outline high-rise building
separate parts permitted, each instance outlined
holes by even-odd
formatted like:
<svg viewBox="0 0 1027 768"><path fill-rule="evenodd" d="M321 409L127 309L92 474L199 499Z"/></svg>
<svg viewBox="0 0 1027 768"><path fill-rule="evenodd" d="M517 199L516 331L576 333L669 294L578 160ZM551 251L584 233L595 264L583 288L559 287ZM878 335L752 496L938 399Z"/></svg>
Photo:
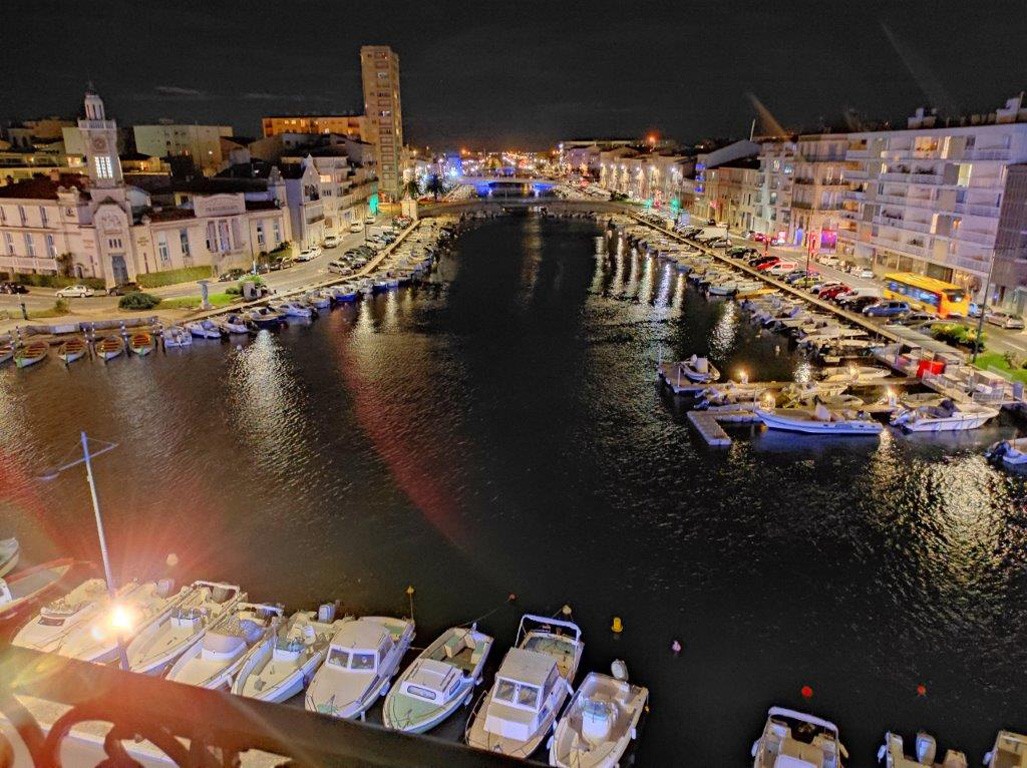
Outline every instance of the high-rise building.
<svg viewBox="0 0 1027 768"><path fill-rule="evenodd" d="M360 52L365 114L369 121L370 140L376 148L380 192L388 199L394 201L401 197L402 176L401 169L401 153L403 145L402 113L400 91L399 58L389 46L363 46Z"/></svg>
<svg viewBox="0 0 1027 768"><path fill-rule="evenodd" d="M264 138L287 134L338 134L366 141L371 140L367 125L367 118L362 115L311 115L276 115L262 117L262 130Z"/></svg>

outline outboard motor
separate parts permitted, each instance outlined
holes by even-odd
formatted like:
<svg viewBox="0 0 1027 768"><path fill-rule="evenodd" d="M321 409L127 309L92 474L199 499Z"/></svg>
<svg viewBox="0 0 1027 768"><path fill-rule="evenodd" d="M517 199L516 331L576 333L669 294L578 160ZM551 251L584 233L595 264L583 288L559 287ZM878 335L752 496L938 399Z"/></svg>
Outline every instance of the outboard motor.
<svg viewBox="0 0 1027 768"><path fill-rule="evenodd" d="M933 765L935 761L936 749L936 741L931 735L923 732L919 732L916 737L915 746L915 754L919 763L925 765Z"/></svg>

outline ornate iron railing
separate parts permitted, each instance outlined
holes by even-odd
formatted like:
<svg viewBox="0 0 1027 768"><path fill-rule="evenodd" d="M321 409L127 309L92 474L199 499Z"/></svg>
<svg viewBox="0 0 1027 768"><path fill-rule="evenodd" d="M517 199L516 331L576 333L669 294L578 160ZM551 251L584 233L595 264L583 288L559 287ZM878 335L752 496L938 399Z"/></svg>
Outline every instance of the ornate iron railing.
<svg viewBox="0 0 1027 768"><path fill-rule="evenodd" d="M337 719L288 706L263 702L6 645L0 646L0 713L12 724L37 768L60 768L61 748L73 727L87 722L111 724L103 742L104 766L139 766L138 758L132 755L131 743L147 740L178 766L193 768L236 768L244 751L257 750L283 757L275 763L330 768L408 768L434 766L453 768L505 768L526 763L506 756L474 750L464 745L427 736L410 735L373 725ZM46 731L37 721L25 696L67 706L66 710ZM12 764L13 748L0 730L0 768Z"/></svg>

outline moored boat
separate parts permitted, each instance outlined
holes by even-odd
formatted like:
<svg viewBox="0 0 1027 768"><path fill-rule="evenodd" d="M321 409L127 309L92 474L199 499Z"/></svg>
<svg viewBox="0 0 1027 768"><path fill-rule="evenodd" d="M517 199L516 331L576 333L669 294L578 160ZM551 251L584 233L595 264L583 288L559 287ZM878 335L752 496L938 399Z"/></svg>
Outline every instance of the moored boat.
<svg viewBox="0 0 1027 768"><path fill-rule="evenodd" d="M258 329L271 329L280 327L285 320L285 316L282 313L275 311L268 307L259 307L250 311L248 318Z"/></svg>
<svg viewBox="0 0 1027 768"><path fill-rule="evenodd" d="M86 354L88 347L84 339L80 337L72 337L61 342L57 349L57 357L67 364L75 361L81 358Z"/></svg>
<svg viewBox="0 0 1027 768"><path fill-rule="evenodd" d="M957 750L947 749L942 760L936 763L937 751L936 739L928 733L921 731L916 734L913 756L907 756L902 736L890 732L886 733L884 743L878 750L878 762L884 764L885 768L968 768L968 762L965 754Z"/></svg>
<svg viewBox="0 0 1027 768"><path fill-rule="evenodd" d="M15 363L18 368L25 368L43 361L46 357L49 350L49 345L45 342L39 341L35 341L17 349L14 355L14 359Z"/></svg>
<svg viewBox="0 0 1027 768"><path fill-rule="evenodd" d="M903 409L893 415L889 423L900 428L907 432L927 432L960 431L979 428L998 415L999 410L971 402L957 403L949 398L934 406L928 405L912 409Z"/></svg>
<svg viewBox="0 0 1027 768"><path fill-rule="evenodd" d="M67 594L54 600L42 607L36 617L21 628L12 640L12 644L40 651L48 652L58 650L63 639L78 625L93 618L109 598L106 583L101 579L89 579L78 585Z"/></svg>
<svg viewBox="0 0 1027 768"><path fill-rule="evenodd" d="M648 688L628 684L624 662L614 661L613 676L590 672L573 695L557 725L550 746L549 765L565 768L616 768L631 742L636 738L638 724L648 700Z"/></svg>
<svg viewBox="0 0 1027 768"><path fill-rule="evenodd" d="M154 347L153 337L149 332L141 331L132 334L129 341L129 349L135 354L141 357L148 355L153 351Z"/></svg>
<svg viewBox="0 0 1027 768"><path fill-rule="evenodd" d="M693 354L689 359L679 362L682 374L692 382L701 383L705 383L716 382L720 377L720 372L707 358L698 356Z"/></svg>
<svg viewBox="0 0 1027 768"><path fill-rule="evenodd" d="M299 304L299 303L290 301L271 307L276 311L288 317L307 318L312 318L315 312L313 308Z"/></svg>
<svg viewBox="0 0 1027 768"><path fill-rule="evenodd" d="M221 328L210 318L186 323L184 327L195 337L209 339L221 339L223 335Z"/></svg>
<svg viewBox="0 0 1027 768"><path fill-rule="evenodd" d="M75 585L71 582L75 573L81 573L86 569L82 567L77 568L75 561L69 558L63 558L27 568L0 579L0 626L16 625L17 620L40 601L62 591L69 591Z"/></svg>
<svg viewBox="0 0 1027 768"><path fill-rule="evenodd" d="M1027 464L1027 438L1017 438L999 441L991 445L985 452L985 457L991 461L999 461L1010 466L1016 466Z"/></svg>
<svg viewBox="0 0 1027 768"><path fill-rule="evenodd" d="M1027 768L1027 736L1010 731L1000 730L997 734L995 742L992 748L984 757L984 768Z"/></svg>
<svg viewBox="0 0 1027 768"><path fill-rule="evenodd" d="M474 689L481 681L483 668L494 641L492 637L478 631L475 627L463 628L450 628L424 650L404 672L386 697L383 709L383 721L386 727L413 733L423 733L437 726L463 705L469 703Z"/></svg>
<svg viewBox="0 0 1027 768"><path fill-rule="evenodd" d="M851 436L877 436L884 430L881 424L858 412L832 410L819 402L814 408L757 408L756 412L764 424L770 429L809 434Z"/></svg>
<svg viewBox="0 0 1027 768"><path fill-rule="evenodd" d="M815 766L819 768L843 768L842 759L849 756L841 743L837 726L826 720L785 708L773 707L768 711L768 718L762 735L753 745L751 753L754 759L753 768L774 768Z"/></svg>
<svg viewBox="0 0 1027 768"><path fill-rule="evenodd" d="M0 344L0 364L4 363L12 359L15 354L15 349L13 345L8 343Z"/></svg>
<svg viewBox="0 0 1027 768"><path fill-rule="evenodd" d="M163 338L165 348L169 348L191 346L193 337L187 330L180 326L171 326L163 330Z"/></svg>
<svg viewBox="0 0 1027 768"><path fill-rule="evenodd" d="M221 319L218 324L221 329L229 334L248 334L250 331L250 326L246 318L241 315L233 313L226 316Z"/></svg>
<svg viewBox="0 0 1027 768"><path fill-rule="evenodd" d="M120 336L114 335L111 335L101 338L96 347L98 356L104 361L108 361L122 354L125 350L125 342Z"/></svg>

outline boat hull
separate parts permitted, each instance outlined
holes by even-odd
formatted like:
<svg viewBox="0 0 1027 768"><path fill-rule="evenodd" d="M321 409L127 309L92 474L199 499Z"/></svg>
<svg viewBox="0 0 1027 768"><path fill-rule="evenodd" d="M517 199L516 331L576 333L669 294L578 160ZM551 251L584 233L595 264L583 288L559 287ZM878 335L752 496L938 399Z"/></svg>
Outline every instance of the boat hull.
<svg viewBox="0 0 1027 768"><path fill-rule="evenodd" d="M875 422L855 422L851 421L841 422L821 422L801 420L784 417L759 409L757 412L765 425L770 429L792 432L802 434L848 436L878 436L882 430L881 426Z"/></svg>

